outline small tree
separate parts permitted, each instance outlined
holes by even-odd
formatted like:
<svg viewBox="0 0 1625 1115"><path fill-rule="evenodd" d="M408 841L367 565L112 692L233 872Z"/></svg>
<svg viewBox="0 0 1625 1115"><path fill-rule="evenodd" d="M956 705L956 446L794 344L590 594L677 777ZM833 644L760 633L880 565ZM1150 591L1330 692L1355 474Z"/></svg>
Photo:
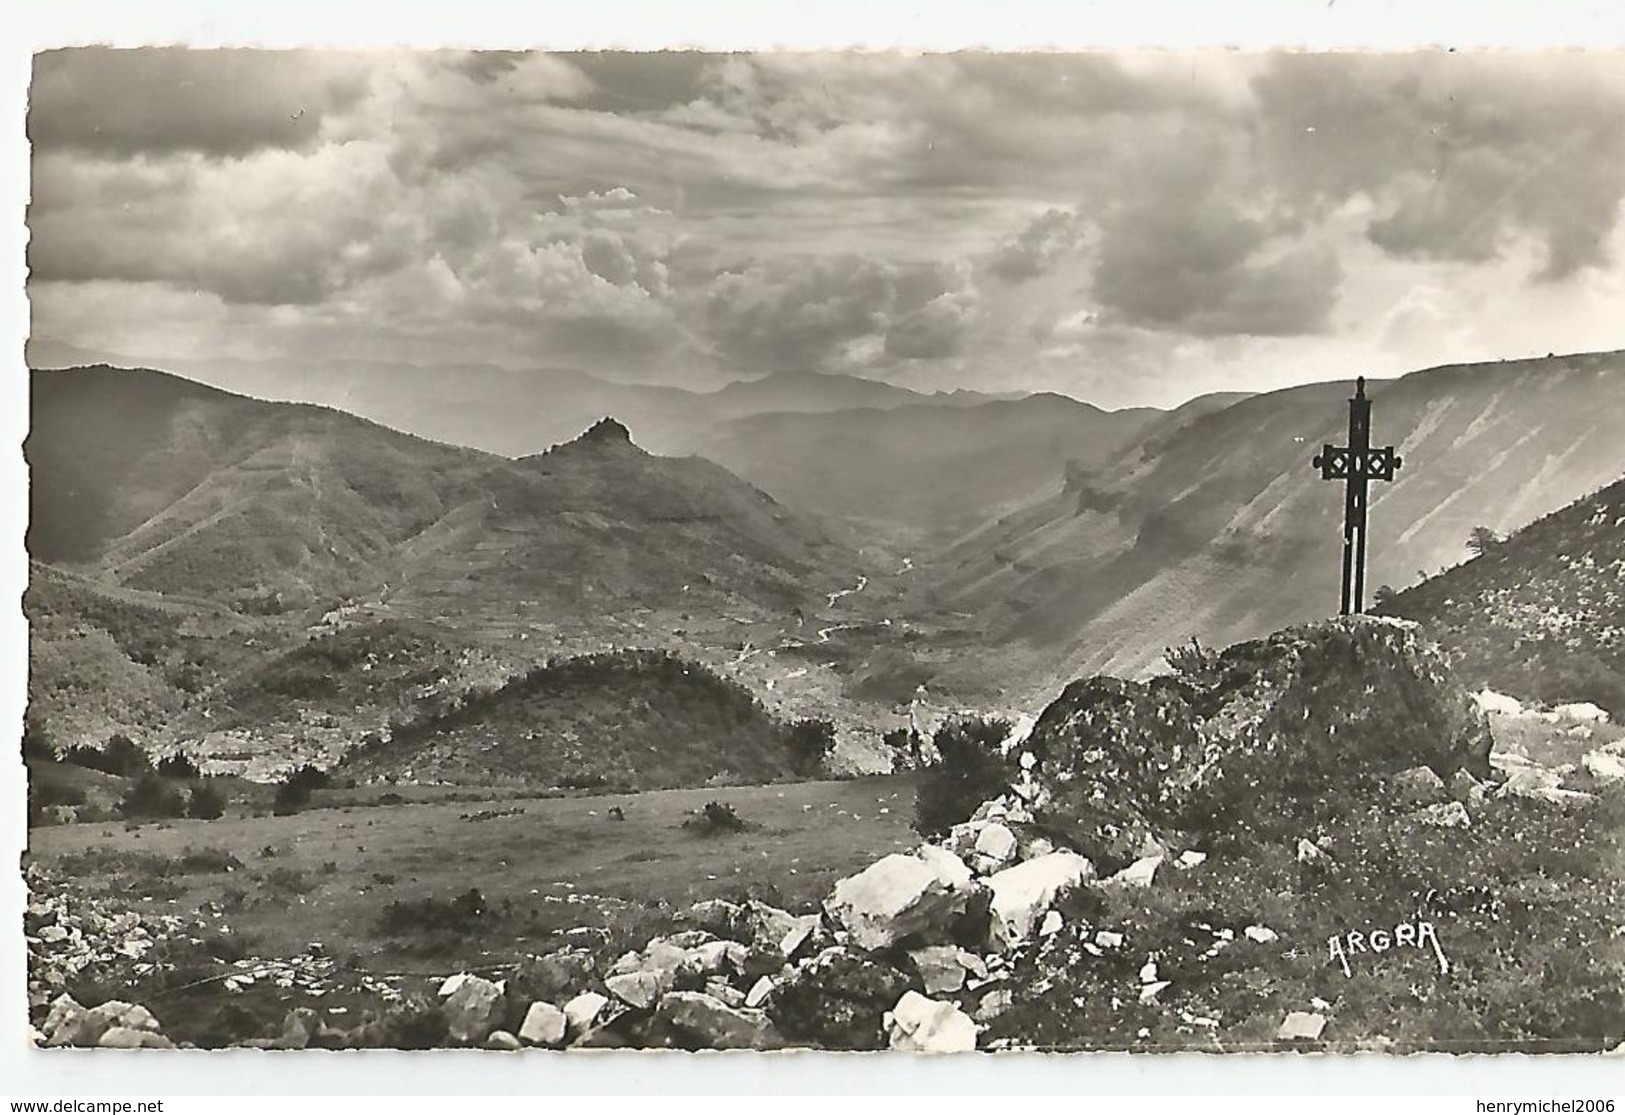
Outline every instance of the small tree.
<svg viewBox="0 0 1625 1115"><path fill-rule="evenodd" d="M1467 542L1467 548L1472 557L1480 557L1492 551L1506 540L1490 527L1480 525L1473 528L1469 535Z"/></svg>
<svg viewBox="0 0 1625 1115"><path fill-rule="evenodd" d="M1393 601L1397 594L1396 590L1392 586L1385 584L1378 587L1373 594L1373 603L1376 608L1383 608Z"/></svg>
<svg viewBox="0 0 1625 1115"><path fill-rule="evenodd" d="M273 801L273 813L280 816L296 813L310 801L311 792L308 787L289 778L278 785Z"/></svg>
<svg viewBox="0 0 1625 1115"><path fill-rule="evenodd" d="M198 786L192 790L187 808L187 815L195 819L211 820L220 818L224 813L226 802L224 794L216 788L205 784Z"/></svg>
<svg viewBox="0 0 1625 1115"><path fill-rule="evenodd" d="M914 828L927 837L940 835L969 818L983 802L1006 791L1014 779L1015 770L1001 751L1001 744L1010 732L1010 724L1001 720L968 719L949 723L938 729L932 740L940 758L919 785L916 792Z"/></svg>
<svg viewBox="0 0 1625 1115"><path fill-rule="evenodd" d="M835 727L831 722L819 719L808 718L797 721L790 727L788 742L792 766L800 774L809 775L817 772L833 750L835 742Z"/></svg>

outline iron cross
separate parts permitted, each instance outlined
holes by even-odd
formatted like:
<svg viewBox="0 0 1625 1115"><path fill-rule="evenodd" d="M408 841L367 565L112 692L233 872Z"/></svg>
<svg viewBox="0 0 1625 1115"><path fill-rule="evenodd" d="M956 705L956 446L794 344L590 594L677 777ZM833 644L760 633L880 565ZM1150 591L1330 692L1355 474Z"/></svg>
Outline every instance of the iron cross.
<svg viewBox="0 0 1625 1115"><path fill-rule="evenodd" d="M1392 447L1370 448L1371 403L1365 392L1364 376L1358 378L1355 395L1350 399L1348 446L1340 447L1327 444L1313 460L1323 479L1346 481L1341 613L1345 615L1363 613L1367 521L1367 488L1370 480L1391 481L1403 462Z"/></svg>

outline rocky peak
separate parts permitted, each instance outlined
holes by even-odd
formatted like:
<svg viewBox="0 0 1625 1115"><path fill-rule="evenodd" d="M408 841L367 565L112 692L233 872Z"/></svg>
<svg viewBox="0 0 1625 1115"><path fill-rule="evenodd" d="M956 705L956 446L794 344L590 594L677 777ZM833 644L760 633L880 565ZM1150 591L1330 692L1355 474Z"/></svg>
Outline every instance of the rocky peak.
<svg viewBox="0 0 1625 1115"><path fill-rule="evenodd" d="M593 425L576 440L583 443L632 443L629 429L613 417L606 416Z"/></svg>

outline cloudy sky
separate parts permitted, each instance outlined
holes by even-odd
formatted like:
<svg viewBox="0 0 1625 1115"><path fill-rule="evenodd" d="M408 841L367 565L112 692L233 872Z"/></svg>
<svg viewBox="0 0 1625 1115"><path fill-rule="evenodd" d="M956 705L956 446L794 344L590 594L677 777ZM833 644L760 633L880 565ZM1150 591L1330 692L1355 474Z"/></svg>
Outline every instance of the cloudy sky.
<svg viewBox="0 0 1625 1115"><path fill-rule="evenodd" d="M781 370L843 371L923 388L1055 389L1108 406L1172 403L1203 391L1402 372L1430 364L1625 346L1625 54L1491 53L1342 54L1124 53L1068 55L355 53L83 49L37 56L27 125L33 146L28 288L34 338L154 362L216 357L573 366L608 377L700 387Z"/></svg>

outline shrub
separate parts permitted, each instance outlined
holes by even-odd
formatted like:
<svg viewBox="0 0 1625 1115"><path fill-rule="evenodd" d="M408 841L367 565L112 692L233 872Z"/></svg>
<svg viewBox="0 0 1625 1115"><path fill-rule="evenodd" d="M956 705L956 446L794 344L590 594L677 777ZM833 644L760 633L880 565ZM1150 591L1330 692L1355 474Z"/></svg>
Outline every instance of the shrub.
<svg viewBox="0 0 1625 1115"><path fill-rule="evenodd" d="M177 752L160 760L156 767L156 772L159 777L180 780L194 780L200 777L200 770L194 762L182 753Z"/></svg>
<svg viewBox="0 0 1625 1115"><path fill-rule="evenodd" d="M921 745L923 741L919 733L911 727L894 729L885 733L881 739L892 757L892 767L893 771L917 769L924 765Z"/></svg>
<svg viewBox="0 0 1625 1115"><path fill-rule="evenodd" d="M292 770L278 786L273 802L273 812L278 815L287 815L297 812L309 803L313 791L331 786L331 775L308 763Z"/></svg>
<svg viewBox="0 0 1625 1115"><path fill-rule="evenodd" d="M138 779L118 805L118 811L125 819L150 818L175 818L185 816L187 804L182 794L153 775L148 775Z"/></svg>
<svg viewBox="0 0 1625 1115"><path fill-rule="evenodd" d="M707 803L699 813L688 818L683 823L683 827L707 836L743 832L747 828L747 824L737 813L731 804L718 801L712 801Z"/></svg>
<svg viewBox="0 0 1625 1115"><path fill-rule="evenodd" d="M381 913L375 927L382 933L391 936L406 933L429 934L447 932L466 934L475 930L487 912L488 906L483 894L475 887L450 900L443 900L431 896L418 901L391 901Z"/></svg>
<svg viewBox="0 0 1625 1115"><path fill-rule="evenodd" d="M916 792L914 828L924 836L937 836L969 818L983 802L1006 791L1015 775L1011 764L1001 753L1000 746L1009 733L1011 725L1001 720L968 719L947 723L934 734L933 743L941 759L921 781Z"/></svg>
<svg viewBox="0 0 1625 1115"><path fill-rule="evenodd" d="M816 773L833 750L835 742L835 729L833 724L826 720L807 718L798 721L790 726L787 739L792 765L797 772L804 775Z"/></svg>
<svg viewBox="0 0 1625 1115"><path fill-rule="evenodd" d="M101 749L80 745L69 748L62 756L63 762L118 776L138 778L152 773L152 766L146 752L127 736L115 733Z"/></svg>
<svg viewBox="0 0 1625 1115"><path fill-rule="evenodd" d="M1216 680L1220 670L1220 656L1218 652L1202 647L1194 636L1189 645L1175 648L1165 648L1164 659L1169 668L1182 679L1203 688L1211 686Z"/></svg>
<svg viewBox="0 0 1625 1115"><path fill-rule="evenodd" d="M22 740L22 749L25 760L55 761L58 757L54 748L38 719L32 716L25 716Z"/></svg>
<svg viewBox="0 0 1625 1115"><path fill-rule="evenodd" d="M192 790L187 808L187 814L190 818L209 820L220 818L224 813L226 802L224 794L213 786L201 785Z"/></svg>

